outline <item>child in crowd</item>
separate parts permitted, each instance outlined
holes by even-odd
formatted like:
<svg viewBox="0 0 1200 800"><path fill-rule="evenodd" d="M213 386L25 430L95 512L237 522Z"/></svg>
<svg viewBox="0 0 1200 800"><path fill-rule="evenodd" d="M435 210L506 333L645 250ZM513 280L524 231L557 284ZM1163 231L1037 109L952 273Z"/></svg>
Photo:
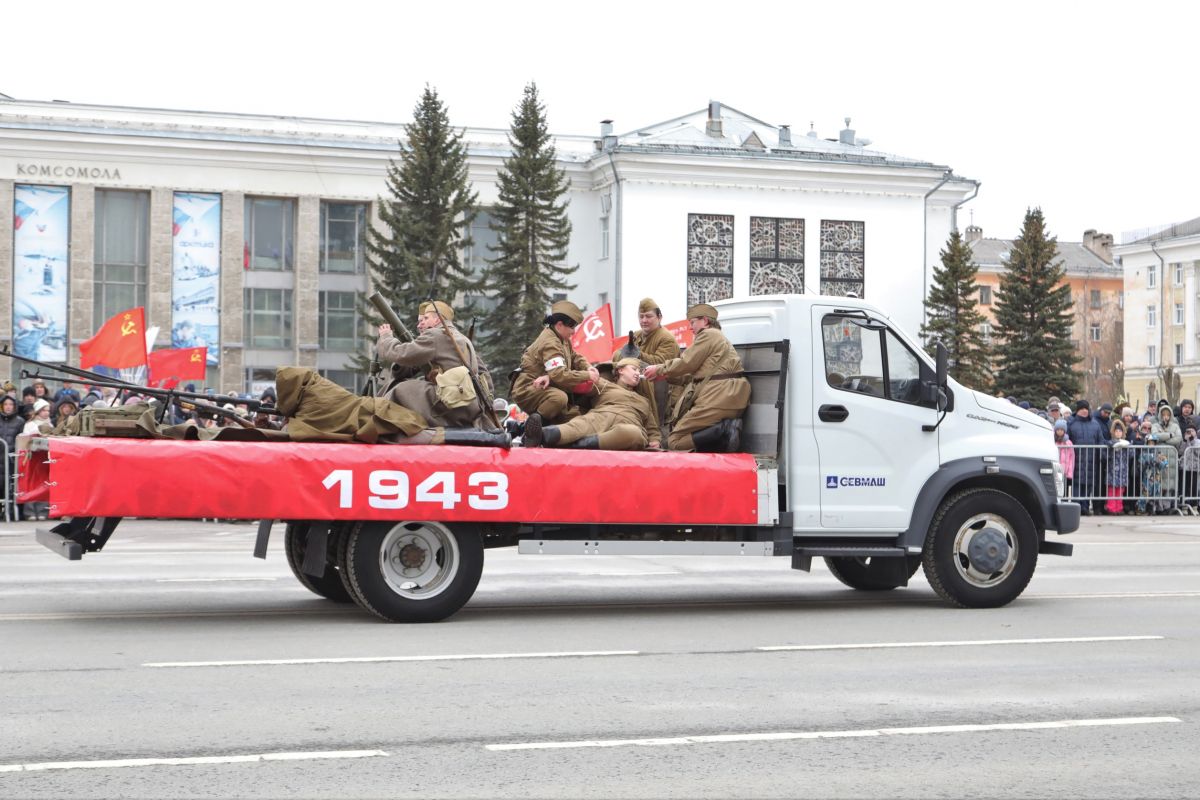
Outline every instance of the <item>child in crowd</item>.
<svg viewBox="0 0 1200 800"><path fill-rule="evenodd" d="M1075 458L1074 449L1067 433L1067 420L1059 419L1054 424L1054 439L1058 448L1059 460L1065 474L1066 497L1070 497Z"/></svg>
<svg viewBox="0 0 1200 800"><path fill-rule="evenodd" d="M1121 514L1124 509L1123 499L1129 482L1129 463L1130 457L1129 444L1126 438L1126 427L1121 419L1114 418L1110 428L1112 445L1107 480L1108 485L1106 511L1111 514Z"/></svg>

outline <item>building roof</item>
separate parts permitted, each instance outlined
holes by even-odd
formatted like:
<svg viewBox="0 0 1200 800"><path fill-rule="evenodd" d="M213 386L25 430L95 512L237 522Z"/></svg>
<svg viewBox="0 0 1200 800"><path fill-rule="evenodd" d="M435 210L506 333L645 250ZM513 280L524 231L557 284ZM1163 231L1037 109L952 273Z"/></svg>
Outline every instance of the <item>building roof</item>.
<svg viewBox="0 0 1200 800"><path fill-rule="evenodd" d="M1135 244L1141 244L1200 234L1200 216L1187 221L1128 231L1122 234L1122 245Z"/></svg>
<svg viewBox="0 0 1200 800"><path fill-rule="evenodd" d="M1067 275L1101 275L1115 277L1122 277L1122 267L1110 264L1079 242L1066 242L1058 241L1057 245L1058 251L1058 260L1062 262ZM983 272L997 272L1004 269L1003 263L1007 258L1015 240L989 238L982 238L969 243L974 255L975 261Z"/></svg>

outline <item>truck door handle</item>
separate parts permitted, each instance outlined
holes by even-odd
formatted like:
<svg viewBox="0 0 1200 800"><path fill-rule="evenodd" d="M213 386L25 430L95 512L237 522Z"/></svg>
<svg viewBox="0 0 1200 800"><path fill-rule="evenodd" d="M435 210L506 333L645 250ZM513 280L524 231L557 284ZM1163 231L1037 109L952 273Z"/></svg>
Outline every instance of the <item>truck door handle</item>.
<svg viewBox="0 0 1200 800"><path fill-rule="evenodd" d="M819 407L818 414L819 419L826 422L841 422L847 419L849 412L844 406L838 405L823 405Z"/></svg>

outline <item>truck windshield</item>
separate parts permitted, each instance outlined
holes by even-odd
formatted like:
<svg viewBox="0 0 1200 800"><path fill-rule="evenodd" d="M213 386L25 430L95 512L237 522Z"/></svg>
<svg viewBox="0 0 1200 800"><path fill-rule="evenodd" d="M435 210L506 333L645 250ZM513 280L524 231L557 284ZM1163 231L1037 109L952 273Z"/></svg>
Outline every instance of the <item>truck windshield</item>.
<svg viewBox="0 0 1200 800"><path fill-rule="evenodd" d="M921 387L922 382L933 378L932 371L906 344L880 321L830 313L823 318L822 325L826 381L829 386L835 389L871 395L886 400L923 405Z"/></svg>

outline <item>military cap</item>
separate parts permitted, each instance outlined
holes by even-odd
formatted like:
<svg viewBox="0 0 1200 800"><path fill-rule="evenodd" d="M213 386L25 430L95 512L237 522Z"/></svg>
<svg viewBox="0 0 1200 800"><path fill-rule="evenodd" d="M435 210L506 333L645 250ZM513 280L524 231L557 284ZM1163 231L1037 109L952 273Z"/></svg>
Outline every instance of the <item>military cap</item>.
<svg viewBox="0 0 1200 800"><path fill-rule="evenodd" d="M449 305L441 301L435 301L431 302L427 301L420 305L418 314L423 315L436 309L444 320L451 321L454 319L454 311Z"/></svg>
<svg viewBox="0 0 1200 800"><path fill-rule="evenodd" d="M689 320L701 317L706 317L715 321L718 317L718 311L711 305L702 303L695 305L688 309L687 316Z"/></svg>
<svg viewBox="0 0 1200 800"><path fill-rule="evenodd" d="M629 366L634 366L641 369L643 362L636 358L623 358L613 363L614 371Z"/></svg>
<svg viewBox="0 0 1200 800"><path fill-rule="evenodd" d="M639 314L642 313L654 312L661 315L661 312L657 303L651 298L648 297L641 300L638 307Z"/></svg>
<svg viewBox="0 0 1200 800"><path fill-rule="evenodd" d="M566 300L562 300L554 303L551 307L551 315L561 314L572 320L575 325L579 325L583 319L583 315L578 306L571 302Z"/></svg>

